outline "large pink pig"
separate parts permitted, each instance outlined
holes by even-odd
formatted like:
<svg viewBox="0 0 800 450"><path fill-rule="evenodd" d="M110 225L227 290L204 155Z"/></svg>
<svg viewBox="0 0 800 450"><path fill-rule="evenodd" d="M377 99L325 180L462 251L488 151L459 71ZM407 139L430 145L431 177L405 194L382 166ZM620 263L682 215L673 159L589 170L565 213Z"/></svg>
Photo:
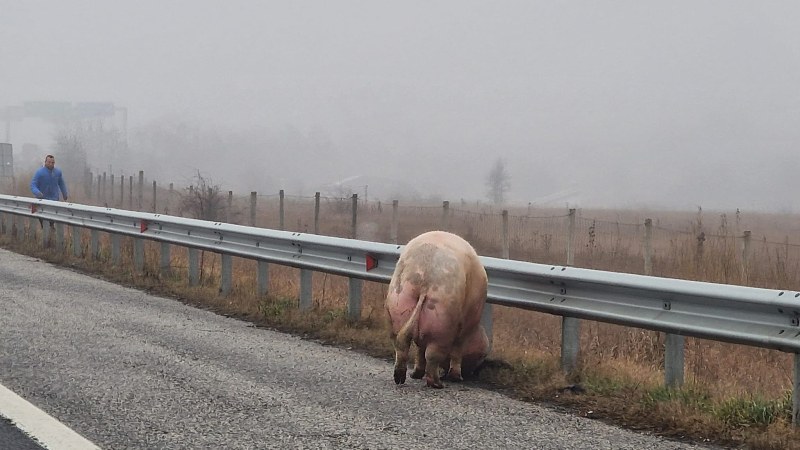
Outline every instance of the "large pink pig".
<svg viewBox="0 0 800 450"><path fill-rule="evenodd" d="M396 353L394 379L397 384L405 383L410 345L413 340L418 350L412 378L425 378L427 385L436 388L443 388L438 368L447 369L446 380L462 381L462 373L470 373L486 358L490 343L480 321L487 294L487 275L473 247L459 236L444 231L432 231L417 236L406 245L402 252L391 280L385 305L391 324L391 335Z"/></svg>

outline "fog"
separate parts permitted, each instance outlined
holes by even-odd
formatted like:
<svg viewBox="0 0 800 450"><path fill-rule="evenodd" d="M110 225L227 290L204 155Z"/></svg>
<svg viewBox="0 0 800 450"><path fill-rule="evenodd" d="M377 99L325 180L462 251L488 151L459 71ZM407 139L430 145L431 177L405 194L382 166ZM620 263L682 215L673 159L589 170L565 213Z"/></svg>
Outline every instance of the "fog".
<svg viewBox="0 0 800 450"><path fill-rule="evenodd" d="M0 1L0 109L32 101L111 102L118 112L103 126L121 130L128 151L89 150L92 170L129 174L143 170L156 179L181 183L199 171L227 189L309 195L340 180L352 180L355 193L368 184L371 197L385 199L415 190L422 198L486 201L486 176L499 157L511 178L506 203L590 207L648 207L798 211L800 127L800 3L793 1L483 1L78 1ZM53 148L55 123L34 117L11 122L7 132L17 160L32 159L21 152L25 142L38 144L36 161Z"/></svg>

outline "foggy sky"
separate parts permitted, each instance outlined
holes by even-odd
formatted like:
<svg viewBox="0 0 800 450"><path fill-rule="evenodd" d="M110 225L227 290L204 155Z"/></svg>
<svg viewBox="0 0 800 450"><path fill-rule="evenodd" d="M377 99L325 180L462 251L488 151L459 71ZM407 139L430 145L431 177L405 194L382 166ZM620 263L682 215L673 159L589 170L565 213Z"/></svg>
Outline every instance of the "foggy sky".
<svg viewBox="0 0 800 450"><path fill-rule="evenodd" d="M579 206L620 206L799 211L800 171L800 3L793 1L403 1L26 1L0 0L0 107L31 101L111 102L127 108L132 155L129 164L143 166L155 160L145 142L157 126L176 141L169 156L159 157L161 174L177 180L199 170L236 189L313 190L322 184L359 174L402 179L429 195L447 199L486 199L485 177L496 158L502 157L511 176L510 202L524 204L555 198ZM52 138L33 119L12 126L12 142L17 150L24 141L41 141L45 149ZM180 129L194 134L192 146L180 146Z"/></svg>

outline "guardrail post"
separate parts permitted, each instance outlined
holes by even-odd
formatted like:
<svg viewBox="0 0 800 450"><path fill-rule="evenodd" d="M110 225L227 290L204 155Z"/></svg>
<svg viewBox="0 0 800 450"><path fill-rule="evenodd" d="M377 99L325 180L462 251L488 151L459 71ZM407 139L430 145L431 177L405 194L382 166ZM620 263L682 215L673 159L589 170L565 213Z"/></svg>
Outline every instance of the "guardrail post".
<svg viewBox="0 0 800 450"><path fill-rule="evenodd" d="M117 266L121 264L121 236L117 234L112 233L110 234L111 246L111 255L112 263Z"/></svg>
<svg viewBox="0 0 800 450"><path fill-rule="evenodd" d="M12 233L15 234L17 240L22 241L24 238L24 234L25 232L23 219L21 216L17 216L12 219ZM35 228L32 229L35 230Z"/></svg>
<svg viewBox="0 0 800 450"><path fill-rule="evenodd" d="M160 251L160 270L162 275L169 275L171 271L171 256L170 252L171 250L169 242L161 242Z"/></svg>
<svg viewBox="0 0 800 450"><path fill-rule="evenodd" d="M443 201L443 207L441 221L441 229L444 231L449 231L450 226L449 201Z"/></svg>
<svg viewBox="0 0 800 450"><path fill-rule="evenodd" d="M134 238L133 241L134 268L136 272L140 274L144 272L144 240L139 238Z"/></svg>
<svg viewBox="0 0 800 450"><path fill-rule="evenodd" d="M284 191L282 188L279 192L279 230L285 230L285 196Z"/></svg>
<svg viewBox="0 0 800 450"><path fill-rule="evenodd" d="M319 234L319 230L320 208L320 192L316 192L315 195L314 218L314 234Z"/></svg>
<svg viewBox="0 0 800 450"><path fill-rule="evenodd" d="M81 243L82 228L76 225L72 225L71 228L71 235L73 251L73 255L77 257L82 256L82 248Z"/></svg>
<svg viewBox="0 0 800 450"><path fill-rule="evenodd" d="M394 244L398 244L398 200L392 200L392 219L390 233L390 242Z"/></svg>
<svg viewBox="0 0 800 450"><path fill-rule="evenodd" d="M98 259L99 255L99 231L93 228L90 232L90 250L92 259Z"/></svg>
<svg viewBox="0 0 800 450"><path fill-rule="evenodd" d="M351 238L356 239L357 237L357 222L358 200L358 195L354 193L352 196L352 203L351 210L352 214L351 225Z"/></svg>
<svg viewBox="0 0 800 450"><path fill-rule="evenodd" d="M7 214L0 211L0 234L5 234L6 232L6 222L5 224Z"/></svg>
<svg viewBox="0 0 800 450"><path fill-rule="evenodd" d="M644 248L644 274L649 276L652 275L652 219L648 218L645 221Z"/></svg>
<svg viewBox="0 0 800 450"><path fill-rule="evenodd" d="M48 245L50 238L50 234L51 230L47 221L41 221L40 224L42 231L42 246L46 248ZM21 240L22 232L21 227L17 224L16 229L17 240Z"/></svg>
<svg viewBox="0 0 800 450"><path fill-rule="evenodd" d="M564 372L569 373L575 370L578 365L578 358L580 346L580 319L564 316L562 319L562 338L561 361L561 367Z"/></svg>
<svg viewBox="0 0 800 450"><path fill-rule="evenodd" d="M301 269L300 274L300 310L307 310L311 309L313 301L312 298L312 277L313 271L306 269Z"/></svg>
<svg viewBox="0 0 800 450"><path fill-rule="evenodd" d="M30 217L28 223L26 238L29 241L35 241L36 237L36 228L38 225L38 219L34 217ZM11 233L12 231L10 227L7 232ZM22 219L19 220L22 222Z"/></svg>
<svg viewBox="0 0 800 450"><path fill-rule="evenodd" d="M64 246L64 224L56 222L55 225L56 236L55 239L56 243L56 247L59 251L63 250Z"/></svg>
<svg viewBox="0 0 800 450"><path fill-rule="evenodd" d="M665 385L672 388L682 386L684 382L684 344L685 340L684 336L667 333L665 345Z"/></svg>
<svg viewBox="0 0 800 450"><path fill-rule="evenodd" d="M269 269L268 271L269 264L265 261L259 260L258 263L258 295L263 297L268 294L269 284Z"/></svg>
<svg viewBox="0 0 800 450"><path fill-rule="evenodd" d="M230 294L232 287L232 256L228 254L221 254L221 283L220 292L224 297Z"/></svg>
<svg viewBox="0 0 800 450"><path fill-rule="evenodd" d="M349 278L349 293L348 300L347 317L349 321L354 322L359 320L361 315L361 304L362 294L363 280L354 278Z"/></svg>
<svg viewBox="0 0 800 450"><path fill-rule="evenodd" d="M256 227L256 210L257 192L253 191L250 194L250 226Z"/></svg>
<svg viewBox="0 0 800 450"><path fill-rule="evenodd" d="M792 425L795 429L800 423L800 354L794 353L793 364L794 367L793 374L792 409Z"/></svg>
<svg viewBox="0 0 800 450"><path fill-rule="evenodd" d="M198 285L200 277L199 262L199 250L195 248L188 248L188 269L189 285L193 287Z"/></svg>

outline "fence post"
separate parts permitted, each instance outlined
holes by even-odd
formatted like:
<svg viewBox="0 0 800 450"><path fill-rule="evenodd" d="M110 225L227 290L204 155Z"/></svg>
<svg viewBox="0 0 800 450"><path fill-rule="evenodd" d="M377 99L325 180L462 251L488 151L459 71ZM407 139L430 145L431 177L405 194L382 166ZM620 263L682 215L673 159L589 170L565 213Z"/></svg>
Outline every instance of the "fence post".
<svg viewBox="0 0 800 450"><path fill-rule="evenodd" d="M392 200L392 218L390 236L391 243L398 244L398 200Z"/></svg>
<svg viewBox="0 0 800 450"><path fill-rule="evenodd" d="M227 203L226 214L226 223L231 223L232 201L233 197L233 193L232 191L228 191Z"/></svg>
<svg viewBox="0 0 800 450"><path fill-rule="evenodd" d="M749 279L749 266L751 251L751 231L747 230L748 231L744 231L743 239L742 256L742 280L744 284L748 283Z"/></svg>
<svg viewBox="0 0 800 450"><path fill-rule="evenodd" d="M103 172L102 177L102 185L101 189L102 195L101 203L105 204L107 200L106 197L106 190L107 176L106 172Z"/></svg>
<svg viewBox="0 0 800 450"><path fill-rule="evenodd" d="M93 186L94 174L90 171L86 171L84 175L84 190L86 195L90 200L93 192Z"/></svg>
<svg viewBox="0 0 800 450"><path fill-rule="evenodd" d="M568 373L577 368L580 345L580 319L572 317L562 316L562 340L561 363L562 370ZM575 213L576 209L570 208L568 217L567 256L567 266L572 266L574 262Z"/></svg>
<svg viewBox="0 0 800 450"><path fill-rule="evenodd" d="M120 197L119 208L124 208L124 197L125 199L124 192L124 185L125 179L124 175L120 175Z"/></svg>
<svg viewBox="0 0 800 450"><path fill-rule="evenodd" d="M129 210L133 210L133 177L131 174L129 177Z"/></svg>
<svg viewBox="0 0 800 450"><path fill-rule="evenodd" d="M510 259L509 236L509 225L508 210L503 210L502 213L502 258L506 259Z"/></svg>
<svg viewBox="0 0 800 450"><path fill-rule="evenodd" d="M102 181L102 177L99 173L97 176L96 197L97 202L100 203L102 202L102 198L101 194L102 184L101 179Z"/></svg>
<svg viewBox="0 0 800 450"><path fill-rule="evenodd" d="M450 220L449 219L449 201L443 201L443 208L441 220L441 229L444 231L449 231Z"/></svg>
<svg viewBox="0 0 800 450"><path fill-rule="evenodd" d="M110 191L110 200L108 203L112 208L114 204L115 194L115 178L114 173L110 174L110 185L109 183Z"/></svg>
<svg viewBox="0 0 800 450"><path fill-rule="evenodd" d="M320 192L316 192L315 195L314 218L314 234L319 234L319 230L320 208Z"/></svg>
<svg viewBox="0 0 800 450"><path fill-rule="evenodd" d="M567 251L566 266L574 266L574 249L576 217L576 211L574 208L570 208L568 215L568 226L567 247Z"/></svg>
<svg viewBox="0 0 800 450"><path fill-rule="evenodd" d="M143 198L144 174L143 170L139 170L138 189L138 211L142 211L143 207Z"/></svg>
<svg viewBox="0 0 800 450"><path fill-rule="evenodd" d="M357 236L357 222L358 200L358 196L355 192L352 196L352 204L351 209L352 213L351 228L351 237L356 240ZM360 293L359 295L359 303L360 301ZM352 278L351 281L352 284Z"/></svg>
<svg viewBox="0 0 800 450"><path fill-rule="evenodd" d="M189 247L188 252L188 269L189 285L193 287L198 285L200 280L199 253L199 249Z"/></svg>
<svg viewBox="0 0 800 450"><path fill-rule="evenodd" d="M648 218L645 221L644 248L644 275L652 275L652 219Z"/></svg>
<svg viewBox="0 0 800 450"><path fill-rule="evenodd" d="M250 226L256 227L256 208L257 194L254 190L250 194Z"/></svg>
<svg viewBox="0 0 800 450"><path fill-rule="evenodd" d="M279 230L285 230L285 196L284 191L282 188L279 192Z"/></svg>
<svg viewBox="0 0 800 450"><path fill-rule="evenodd" d="M229 254L221 254L221 281L220 292L224 297L230 294L232 287L232 256Z"/></svg>
<svg viewBox="0 0 800 450"><path fill-rule="evenodd" d="M152 210L153 214L158 212L157 207L157 182L154 180L152 183Z"/></svg>

